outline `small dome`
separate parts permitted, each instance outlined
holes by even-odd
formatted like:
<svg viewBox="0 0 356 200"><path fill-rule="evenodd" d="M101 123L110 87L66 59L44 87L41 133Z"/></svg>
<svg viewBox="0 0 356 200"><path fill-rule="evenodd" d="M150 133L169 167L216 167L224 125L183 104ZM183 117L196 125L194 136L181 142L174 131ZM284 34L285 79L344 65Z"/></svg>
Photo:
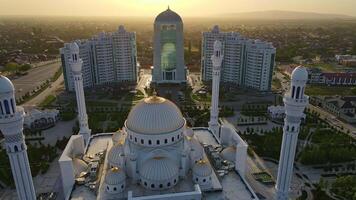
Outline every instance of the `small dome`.
<svg viewBox="0 0 356 200"><path fill-rule="evenodd" d="M171 160L165 157L164 157L157 156L144 162L140 171L139 172L141 177L148 181L157 182L170 181L176 177L178 176L178 168L175 163Z"/></svg>
<svg viewBox="0 0 356 200"><path fill-rule="evenodd" d="M156 96L152 96L143 100L133 107L129 114L125 124L127 129L137 133L146 134L162 134L171 132L183 127L185 123L182 113L176 105L170 101L161 97Z"/></svg>
<svg viewBox="0 0 356 200"><path fill-rule="evenodd" d="M109 185L118 185L125 181L126 177L126 176L124 172L121 168L117 167L113 167L107 172L105 180L105 183Z"/></svg>
<svg viewBox="0 0 356 200"><path fill-rule="evenodd" d="M192 138L194 135L194 131L190 128L185 130L185 135L188 137Z"/></svg>
<svg viewBox="0 0 356 200"><path fill-rule="evenodd" d="M202 160L200 160L194 164L193 169L193 174L200 177L207 177L211 175L212 174L212 170L206 159Z"/></svg>
<svg viewBox="0 0 356 200"><path fill-rule="evenodd" d="M77 43L76 42L72 42L70 45L70 49L72 52L79 53L79 47Z"/></svg>
<svg viewBox="0 0 356 200"><path fill-rule="evenodd" d="M204 149L203 147L196 138L191 138L189 139L188 137L189 144L191 148L191 152L192 151L190 156L191 156L192 161L195 161L193 162L200 160L204 157Z"/></svg>
<svg viewBox="0 0 356 200"><path fill-rule="evenodd" d="M308 73L306 68L302 66L299 66L295 68L292 73L292 82L296 81L299 82L306 82L308 79Z"/></svg>
<svg viewBox="0 0 356 200"><path fill-rule="evenodd" d="M88 164L84 161L78 158L75 158L71 161L73 162L74 172L75 176L77 177L79 176L81 172L86 172L88 168Z"/></svg>
<svg viewBox="0 0 356 200"><path fill-rule="evenodd" d="M162 12L156 17L155 22L155 23L158 22L182 22L182 19L176 12L172 11L168 6L168 9Z"/></svg>
<svg viewBox="0 0 356 200"><path fill-rule="evenodd" d="M121 131L117 131L119 132L115 132L112 137L113 144L115 145L119 143L123 145L124 141L124 133Z"/></svg>
<svg viewBox="0 0 356 200"><path fill-rule="evenodd" d="M13 83L6 77L1 75L0 76L0 93L7 93L12 92L12 94L15 90Z"/></svg>
<svg viewBox="0 0 356 200"><path fill-rule="evenodd" d="M120 160L121 160L123 155L122 156L124 149L123 151L123 146L120 144L116 144L118 145L113 146L110 150L108 154L108 162L112 165L119 167L122 164Z"/></svg>
<svg viewBox="0 0 356 200"><path fill-rule="evenodd" d="M228 146L230 147L226 147L221 153L222 158L231 162L235 162L236 158L236 147L234 146Z"/></svg>

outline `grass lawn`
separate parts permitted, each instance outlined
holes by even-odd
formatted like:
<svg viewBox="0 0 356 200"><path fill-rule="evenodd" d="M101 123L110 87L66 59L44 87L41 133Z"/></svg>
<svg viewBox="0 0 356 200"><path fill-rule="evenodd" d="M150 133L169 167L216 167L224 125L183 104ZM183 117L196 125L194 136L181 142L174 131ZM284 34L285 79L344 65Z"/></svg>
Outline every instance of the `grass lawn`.
<svg viewBox="0 0 356 200"><path fill-rule="evenodd" d="M99 101L88 101L86 102L87 106L92 107L101 107L99 106L108 107L116 107L117 105L118 104L113 102Z"/></svg>
<svg viewBox="0 0 356 200"><path fill-rule="evenodd" d="M272 83L272 87L276 89L278 89L282 88L282 85L279 79L277 78L273 78Z"/></svg>
<svg viewBox="0 0 356 200"><path fill-rule="evenodd" d="M307 95L316 96L316 95L327 96L339 95L344 96L355 95L355 87L346 87L328 86L320 86L308 85L305 92Z"/></svg>
<svg viewBox="0 0 356 200"><path fill-rule="evenodd" d="M317 68L322 70L326 72L343 72L347 67L342 66L338 65L335 63L321 63L319 64L312 64L306 65L306 67L313 68Z"/></svg>
<svg viewBox="0 0 356 200"><path fill-rule="evenodd" d="M200 102L210 102L211 100L211 94L207 93L208 94L197 94L195 93L191 95L192 99L193 99Z"/></svg>
<svg viewBox="0 0 356 200"><path fill-rule="evenodd" d="M47 107L51 105L56 99L57 98L53 95L48 95L50 96L47 96L43 102L41 102L39 106L42 107Z"/></svg>

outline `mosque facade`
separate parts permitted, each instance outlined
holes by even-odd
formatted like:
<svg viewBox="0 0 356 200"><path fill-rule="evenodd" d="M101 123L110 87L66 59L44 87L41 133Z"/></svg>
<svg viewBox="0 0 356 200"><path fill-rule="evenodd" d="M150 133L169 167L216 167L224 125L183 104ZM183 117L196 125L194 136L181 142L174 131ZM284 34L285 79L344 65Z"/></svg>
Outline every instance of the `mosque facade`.
<svg viewBox="0 0 356 200"><path fill-rule="evenodd" d="M153 50L154 50L152 78L152 82L160 84L161 83L185 83L186 81L187 72L184 61L184 47L183 26L183 22L181 17L177 13L173 11L168 7L168 9L159 14L156 18L154 24Z"/></svg>

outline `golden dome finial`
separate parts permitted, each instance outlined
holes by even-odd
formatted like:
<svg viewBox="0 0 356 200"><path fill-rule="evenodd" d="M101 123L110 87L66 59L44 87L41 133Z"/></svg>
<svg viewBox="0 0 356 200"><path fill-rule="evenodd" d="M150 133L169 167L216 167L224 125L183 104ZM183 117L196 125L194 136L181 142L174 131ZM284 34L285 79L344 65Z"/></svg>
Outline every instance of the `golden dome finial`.
<svg viewBox="0 0 356 200"><path fill-rule="evenodd" d="M205 159L200 159L197 163L201 165L203 165L207 164L207 160Z"/></svg>
<svg viewBox="0 0 356 200"><path fill-rule="evenodd" d="M164 98L157 96L157 93L155 89L154 90L152 94L153 95L149 97L144 100L146 103L153 104L158 103L162 103L166 100Z"/></svg>
<svg viewBox="0 0 356 200"><path fill-rule="evenodd" d="M118 167L114 167L110 169L112 170L110 171L115 172L120 172L121 169Z"/></svg>

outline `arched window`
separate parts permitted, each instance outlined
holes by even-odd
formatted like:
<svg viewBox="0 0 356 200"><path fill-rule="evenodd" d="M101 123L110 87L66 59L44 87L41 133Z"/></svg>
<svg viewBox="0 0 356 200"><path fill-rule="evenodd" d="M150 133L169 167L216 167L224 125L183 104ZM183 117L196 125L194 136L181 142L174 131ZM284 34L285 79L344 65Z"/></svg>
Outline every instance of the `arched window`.
<svg viewBox="0 0 356 200"><path fill-rule="evenodd" d="M134 138L135 142L137 142L137 138L136 137Z"/></svg>
<svg viewBox="0 0 356 200"><path fill-rule="evenodd" d="M177 139L181 138L180 137L180 135L177 135Z"/></svg>
<svg viewBox="0 0 356 200"><path fill-rule="evenodd" d="M297 99L299 99L300 91L300 87L297 87L296 98Z"/></svg>
<svg viewBox="0 0 356 200"><path fill-rule="evenodd" d="M196 178L196 182L198 182L198 178Z"/></svg>
<svg viewBox="0 0 356 200"><path fill-rule="evenodd" d="M148 142L150 146L152 143L152 141L150 140Z"/></svg>
<svg viewBox="0 0 356 200"><path fill-rule="evenodd" d="M15 113L15 107L13 99L11 98L10 102L11 100L11 105L13 113Z"/></svg>
<svg viewBox="0 0 356 200"><path fill-rule="evenodd" d="M18 152L18 148L15 144L14 149L15 150L13 151Z"/></svg>
<svg viewBox="0 0 356 200"><path fill-rule="evenodd" d="M292 126L291 131L294 132L295 128L296 127Z"/></svg>
<svg viewBox="0 0 356 200"><path fill-rule="evenodd" d="M114 191L118 190L116 189L118 188L114 187Z"/></svg>
<svg viewBox="0 0 356 200"><path fill-rule="evenodd" d="M10 114L10 109L8 100L4 100L4 102L5 110L6 114Z"/></svg>
<svg viewBox="0 0 356 200"><path fill-rule="evenodd" d="M170 187L171 183L169 181L167 184L167 187Z"/></svg>
<svg viewBox="0 0 356 200"><path fill-rule="evenodd" d="M155 185L153 184L151 184L151 188L155 188Z"/></svg>
<svg viewBox="0 0 356 200"><path fill-rule="evenodd" d="M142 138L141 140L141 144L144 144L144 140Z"/></svg>
<svg viewBox="0 0 356 200"><path fill-rule="evenodd" d="M168 139L166 139L164 141L166 145L168 143Z"/></svg>
<svg viewBox="0 0 356 200"><path fill-rule="evenodd" d="M161 184L160 183L159 188L163 188L163 184Z"/></svg>
<svg viewBox="0 0 356 200"><path fill-rule="evenodd" d="M174 142L174 137L172 137L172 142Z"/></svg>
<svg viewBox="0 0 356 200"><path fill-rule="evenodd" d="M295 94L295 86L293 86L292 89L292 98L294 98Z"/></svg>
<svg viewBox="0 0 356 200"><path fill-rule="evenodd" d="M121 189L124 189L124 185L121 185Z"/></svg>
<svg viewBox="0 0 356 200"><path fill-rule="evenodd" d="M174 183L178 182L176 181L178 180L174 179Z"/></svg>
<svg viewBox="0 0 356 200"><path fill-rule="evenodd" d="M2 106L2 102L0 100L0 113L3 114L4 114Z"/></svg>
<svg viewBox="0 0 356 200"><path fill-rule="evenodd" d="M158 146L160 144L160 140L157 140L156 143Z"/></svg>
<svg viewBox="0 0 356 200"><path fill-rule="evenodd" d="M144 182L144 185L147 186L147 182Z"/></svg>

